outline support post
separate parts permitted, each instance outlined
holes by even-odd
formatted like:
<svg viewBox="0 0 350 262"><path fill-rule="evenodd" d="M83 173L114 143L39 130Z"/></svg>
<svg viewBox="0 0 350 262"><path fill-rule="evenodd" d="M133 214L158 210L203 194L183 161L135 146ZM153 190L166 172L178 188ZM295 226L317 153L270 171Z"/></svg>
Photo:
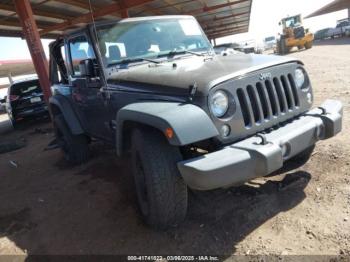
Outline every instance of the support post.
<svg viewBox="0 0 350 262"><path fill-rule="evenodd" d="M129 14L128 9L123 9L121 12L121 18L129 18Z"/></svg>
<svg viewBox="0 0 350 262"><path fill-rule="evenodd" d="M119 3L119 4L122 9L120 13L121 18L129 18L129 13L128 8L126 4L126 1L124 0L120 0Z"/></svg>
<svg viewBox="0 0 350 262"><path fill-rule="evenodd" d="M11 72L9 72L8 75L8 77L10 85L12 85L14 82Z"/></svg>
<svg viewBox="0 0 350 262"><path fill-rule="evenodd" d="M49 68L45 53L42 44L39 33L33 14L32 8L29 0L13 0L16 10L18 16L23 30L23 35L26 40L32 59L44 96L45 101L47 104L51 94L50 84L49 77Z"/></svg>

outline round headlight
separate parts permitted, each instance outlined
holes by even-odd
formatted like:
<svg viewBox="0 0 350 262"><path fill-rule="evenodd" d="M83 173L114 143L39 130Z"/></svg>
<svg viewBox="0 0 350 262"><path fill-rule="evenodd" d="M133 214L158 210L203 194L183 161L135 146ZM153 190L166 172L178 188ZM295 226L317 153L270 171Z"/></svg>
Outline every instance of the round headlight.
<svg viewBox="0 0 350 262"><path fill-rule="evenodd" d="M295 72L295 79L296 85L298 88L302 88L305 82L305 75L302 69L296 69Z"/></svg>
<svg viewBox="0 0 350 262"><path fill-rule="evenodd" d="M210 108L212 112L216 117L220 117L224 116L228 109L228 105L229 103L227 94L223 91L218 91L214 93L210 100Z"/></svg>

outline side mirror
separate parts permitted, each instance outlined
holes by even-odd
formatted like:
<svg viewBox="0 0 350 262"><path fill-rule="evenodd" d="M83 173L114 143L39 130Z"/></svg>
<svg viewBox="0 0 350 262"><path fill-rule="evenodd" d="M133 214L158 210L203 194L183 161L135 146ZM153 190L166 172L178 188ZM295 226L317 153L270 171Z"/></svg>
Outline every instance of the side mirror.
<svg viewBox="0 0 350 262"><path fill-rule="evenodd" d="M95 68L94 67L94 63L93 59L87 59L80 61L79 65L80 75L83 77L89 77L91 78L96 76Z"/></svg>
<svg viewBox="0 0 350 262"><path fill-rule="evenodd" d="M283 25L281 24L283 23L279 22L279 26Z"/></svg>

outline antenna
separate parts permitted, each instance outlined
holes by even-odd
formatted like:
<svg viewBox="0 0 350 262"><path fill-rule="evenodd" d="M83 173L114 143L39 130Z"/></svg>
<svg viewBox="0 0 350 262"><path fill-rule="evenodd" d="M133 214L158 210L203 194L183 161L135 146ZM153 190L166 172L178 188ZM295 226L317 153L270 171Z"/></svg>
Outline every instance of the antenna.
<svg viewBox="0 0 350 262"><path fill-rule="evenodd" d="M98 43L96 44L95 44L97 51L101 57L101 53L99 43L100 43L96 27L96 25L95 21L92 7L91 0L88 0L92 23L93 25L93 29L95 36L96 39ZM105 77L104 70L102 70L102 76L101 76L103 80L104 86L108 87L107 86L107 82Z"/></svg>

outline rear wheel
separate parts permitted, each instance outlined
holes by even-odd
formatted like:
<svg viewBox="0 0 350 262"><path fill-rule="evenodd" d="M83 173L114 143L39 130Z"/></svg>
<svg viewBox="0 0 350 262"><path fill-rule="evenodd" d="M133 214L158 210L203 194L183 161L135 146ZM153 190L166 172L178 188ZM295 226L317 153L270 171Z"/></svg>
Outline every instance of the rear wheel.
<svg viewBox="0 0 350 262"><path fill-rule="evenodd" d="M15 129L17 125L17 123L12 114L8 114L10 122L11 122L13 128Z"/></svg>
<svg viewBox="0 0 350 262"><path fill-rule="evenodd" d="M146 223L157 229L164 229L178 224L183 221L186 215L188 198L187 187L182 178L176 166L177 162L183 160L178 148L169 145L164 136L160 132L150 129L134 129L132 135L132 166L136 189L137 196L140 210Z"/></svg>
<svg viewBox="0 0 350 262"><path fill-rule="evenodd" d="M85 162L89 159L90 153L88 145L88 138L84 135L73 135L67 125L63 115L56 115L54 118L54 124L57 141L60 147L64 154L66 160L73 164L81 164Z"/></svg>

